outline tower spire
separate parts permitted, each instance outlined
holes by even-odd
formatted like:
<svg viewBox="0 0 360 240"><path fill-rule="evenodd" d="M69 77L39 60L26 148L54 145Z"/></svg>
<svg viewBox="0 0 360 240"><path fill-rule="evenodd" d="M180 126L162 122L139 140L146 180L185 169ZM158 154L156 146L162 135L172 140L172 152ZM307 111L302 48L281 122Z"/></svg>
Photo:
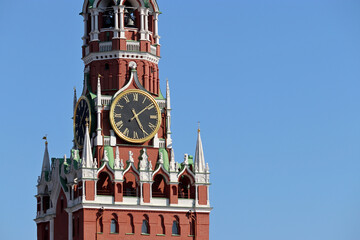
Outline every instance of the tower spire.
<svg viewBox="0 0 360 240"><path fill-rule="evenodd" d="M97 93L96 112L97 110L97 128L96 130L97 134L95 144L97 146L102 146L103 144L103 140L101 132L102 132L101 125L101 117L102 105L101 86L101 79L102 77L99 73L98 77L97 92Z"/></svg>
<svg viewBox="0 0 360 240"><path fill-rule="evenodd" d="M50 160L48 150L48 145L47 138L46 135L43 139L45 140L45 149L44 154L42 167L41 178L45 177L46 172L49 173L50 171Z"/></svg>
<svg viewBox="0 0 360 240"><path fill-rule="evenodd" d="M198 135L196 147L195 156L195 172L204 173L206 168L204 155L203 150L202 142L200 132L200 127L199 125L198 131Z"/></svg>
<svg viewBox="0 0 360 240"><path fill-rule="evenodd" d="M76 89L74 86L74 92L73 107L73 112L75 112L75 110L77 102L77 96Z"/></svg>
<svg viewBox="0 0 360 240"><path fill-rule="evenodd" d="M171 105L170 92L169 81L167 78L166 83L166 108L167 118L167 122L166 127L167 125L167 146L168 148L172 148L171 128Z"/></svg>
<svg viewBox="0 0 360 240"><path fill-rule="evenodd" d="M93 158L91 144L90 142L89 129L88 119L86 119L86 125L84 141L84 146L82 156L82 166L86 168L92 168L93 166Z"/></svg>

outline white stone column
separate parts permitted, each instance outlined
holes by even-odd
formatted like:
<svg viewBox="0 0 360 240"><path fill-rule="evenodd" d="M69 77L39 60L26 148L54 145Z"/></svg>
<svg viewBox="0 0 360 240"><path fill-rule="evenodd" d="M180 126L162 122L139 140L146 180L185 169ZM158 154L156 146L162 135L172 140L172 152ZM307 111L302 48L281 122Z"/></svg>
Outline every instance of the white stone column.
<svg viewBox="0 0 360 240"><path fill-rule="evenodd" d="M86 40L88 37L87 27L88 19L88 15L85 13L82 14L84 18L83 22L84 20L84 34L82 38L83 42L83 45L86 45Z"/></svg>
<svg viewBox="0 0 360 240"><path fill-rule="evenodd" d="M95 19L93 13L93 11L90 11L91 15L90 14L91 22L91 28L90 37L90 41L93 41L94 38L93 33L94 35L94 30L95 26L94 28L95 24L94 26Z"/></svg>
<svg viewBox="0 0 360 240"><path fill-rule="evenodd" d="M119 6L113 6L114 10L114 37L112 38L116 39L119 38L119 26L118 21L119 23L118 19L119 21Z"/></svg>
<svg viewBox="0 0 360 240"><path fill-rule="evenodd" d="M72 212L68 212L68 240L73 240L73 225L72 227L73 223L73 216Z"/></svg>
<svg viewBox="0 0 360 240"><path fill-rule="evenodd" d="M149 20L148 22L149 18L149 9L146 8L145 11L145 16L144 14L145 22L145 32L146 36L145 36L148 41L150 40L149 27Z"/></svg>
<svg viewBox="0 0 360 240"><path fill-rule="evenodd" d="M119 9L120 25L120 38L124 39L126 38L125 35L125 29L124 16L125 6L120 6Z"/></svg>
<svg viewBox="0 0 360 240"><path fill-rule="evenodd" d="M145 24L145 19L144 21L145 16L145 12L146 8L141 7L140 10L140 40L146 40Z"/></svg>
<svg viewBox="0 0 360 240"><path fill-rule="evenodd" d="M94 24L93 37L93 41L99 41L98 37L99 33L99 26L98 21L99 13L97 9L93 9L94 19Z"/></svg>
<svg viewBox="0 0 360 240"><path fill-rule="evenodd" d="M54 240L54 219L51 219L50 222L50 240Z"/></svg>
<svg viewBox="0 0 360 240"><path fill-rule="evenodd" d="M154 35L155 43L158 44L159 44L160 36L158 34L158 17L160 13L159 12L155 12L154 15Z"/></svg>

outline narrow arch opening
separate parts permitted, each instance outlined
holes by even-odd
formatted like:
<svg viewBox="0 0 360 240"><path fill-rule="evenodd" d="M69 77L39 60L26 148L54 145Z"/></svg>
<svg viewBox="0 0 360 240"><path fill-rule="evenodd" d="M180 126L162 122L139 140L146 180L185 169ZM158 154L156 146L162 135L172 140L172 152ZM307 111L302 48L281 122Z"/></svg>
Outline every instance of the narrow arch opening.
<svg viewBox="0 0 360 240"><path fill-rule="evenodd" d="M113 195L113 184L110 177L108 173L104 172L103 172L99 174L99 179L97 183L97 195Z"/></svg>
<svg viewBox="0 0 360 240"><path fill-rule="evenodd" d="M156 198L166 198L167 196L168 186L165 179L163 175L159 174L154 178L154 182L152 185L152 196Z"/></svg>

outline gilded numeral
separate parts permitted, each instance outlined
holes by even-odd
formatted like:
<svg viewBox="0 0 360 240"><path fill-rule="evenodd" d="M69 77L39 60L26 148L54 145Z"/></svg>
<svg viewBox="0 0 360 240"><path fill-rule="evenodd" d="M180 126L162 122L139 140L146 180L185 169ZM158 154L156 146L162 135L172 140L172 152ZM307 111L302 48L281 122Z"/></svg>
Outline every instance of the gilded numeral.
<svg viewBox="0 0 360 240"><path fill-rule="evenodd" d="M121 129L123 126L123 121L120 121L116 123L116 126L119 128L117 129Z"/></svg>
<svg viewBox="0 0 360 240"><path fill-rule="evenodd" d="M120 107L118 108L123 109L125 107L121 105L120 105L119 101L116 105L116 107Z"/></svg>
<svg viewBox="0 0 360 240"><path fill-rule="evenodd" d="M144 96L144 99L142 103L144 104L145 103L147 98Z"/></svg>
<svg viewBox="0 0 360 240"><path fill-rule="evenodd" d="M157 119L157 115L150 115L150 119Z"/></svg>
<svg viewBox="0 0 360 240"><path fill-rule="evenodd" d="M123 97L127 104L128 103L130 102L128 95L126 95Z"/></svg>
<svg viewBox="0 0 360 240"><path fill-rule="evenodd" d="M133 93L133 99L134 101L138 101L138 93Z"/></svg>
<svg viewBox="0 0 360 240"><path fill-rule="evenodd" d="M148 127L152 129L153 132L156 128L157 127L150 122L148 126L150 126Z"/></svg>
<svg viewBox="0 0 360 240"><path fill-rule="evenodd" d="M126 128L123 133L127 138L129 135L129 130L130 129Z"/></svg>
<svg viewBox="0 0 360 240"><path fill-rule="evenodd" d="M122 116L122 114L116 113L115 112L114 117L121 118Z"/></svg>
<svg viewBox="0 0 360 240"><path fill-rule="evenodd" d="M147 110L150 110L154 108L154 104L152 104L148 106Z"/></svg>
<svg viewBox="0 0 360 240"><path fill-rule="evenodd" d="M138 138L138 134L135 130L133 133L133 139L138 139L139 137Z"/></svg>

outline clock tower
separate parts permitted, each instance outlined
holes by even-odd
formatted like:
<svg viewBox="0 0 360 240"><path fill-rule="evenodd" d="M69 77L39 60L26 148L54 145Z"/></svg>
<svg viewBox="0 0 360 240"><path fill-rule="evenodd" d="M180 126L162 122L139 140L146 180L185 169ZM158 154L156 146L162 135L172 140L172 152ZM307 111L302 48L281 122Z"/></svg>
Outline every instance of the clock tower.
<svg viewBox="0 0 360 240"><path fill-rule="evenodd" d="M166 95L161 94L158 63L160 59L160 37L158 31L158 22L160 11L156 0L85 0L81 14L84 20L84 30L82 56L85 65L83 90L79 99L74 92L74 115L73 119L74 143L69 155L61 158L50 158L46 141L42 167L37 186L37 212L35 221L37 225L37 240L44 240L167 239L186 239L209 240L209 217L211 209L209 198L209 168L205 161L199 128L194 155L185 154L181 161L176 162L171 135L171 110L169 81L166 82Z"/></svg>

